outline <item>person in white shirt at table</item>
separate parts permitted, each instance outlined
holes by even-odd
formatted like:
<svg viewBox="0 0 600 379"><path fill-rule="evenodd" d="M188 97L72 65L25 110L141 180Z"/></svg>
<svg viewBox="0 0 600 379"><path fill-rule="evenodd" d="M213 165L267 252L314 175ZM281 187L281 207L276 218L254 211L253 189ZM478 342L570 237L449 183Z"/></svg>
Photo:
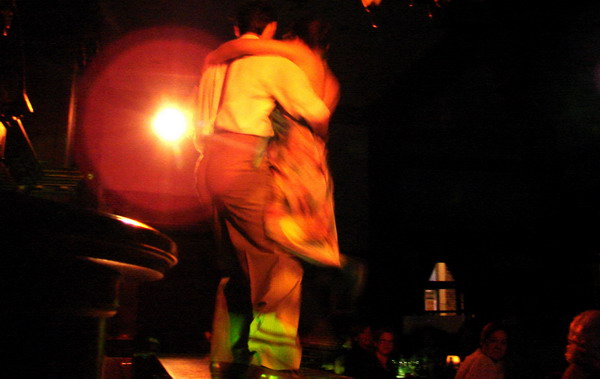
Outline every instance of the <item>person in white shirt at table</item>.
<svg viewBox="0 0 600 379"><path fill-rule="evenodd" d="M454 379L505 379L505 373L503 360L507 352L507 348L508 338L506 330L500 324L492 322L486 325L481 332L480 341L480 347L474 352L465 358L465 360L460 365L457 373Z"/></svg>

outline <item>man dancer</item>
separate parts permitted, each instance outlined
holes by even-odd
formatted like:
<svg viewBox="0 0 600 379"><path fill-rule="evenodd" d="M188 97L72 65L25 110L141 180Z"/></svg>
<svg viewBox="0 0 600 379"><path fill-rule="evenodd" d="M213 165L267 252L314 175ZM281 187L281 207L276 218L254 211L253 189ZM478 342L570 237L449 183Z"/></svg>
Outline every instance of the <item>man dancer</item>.
<svg viewBox="0 0 600 379"><path fill-rule="evenodd" d="M211 372L214 378L257 377L264 373L276 377L293 377L300 366L301 350L297 335L299 318L301 285L303 270L300 262L291 255L280 251L273 242L265 236L264 209L271 195L271 177L267 160L263 154L269 139L274 134L269 117L277 103L294 118L303 119L315 129L326 128L330 112L314 91L304 73L289 60L275 56L248 56L236 60L224 67L206 67L201 81L199 92L199 133L202 137L198 146L203 156L196 168L197 186L201 198L208 196L215 210L215 224L222 262L223 275L218 287L211 344ZM234 31L239 38L273 38L277 26L273 11L265 2L252 1L241 6Z"/></svg>

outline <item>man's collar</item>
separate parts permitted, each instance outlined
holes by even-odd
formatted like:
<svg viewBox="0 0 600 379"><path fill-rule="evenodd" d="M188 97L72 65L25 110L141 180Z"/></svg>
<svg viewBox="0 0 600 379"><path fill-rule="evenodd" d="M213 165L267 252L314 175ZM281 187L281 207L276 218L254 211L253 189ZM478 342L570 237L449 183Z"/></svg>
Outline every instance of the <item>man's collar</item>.
<svg viewBox="0 0 600 379"><path fill-rule="evenodd" d="M238 38L243 39L259 39L261 38L257 35L253 33L245 33Z"/></svg>

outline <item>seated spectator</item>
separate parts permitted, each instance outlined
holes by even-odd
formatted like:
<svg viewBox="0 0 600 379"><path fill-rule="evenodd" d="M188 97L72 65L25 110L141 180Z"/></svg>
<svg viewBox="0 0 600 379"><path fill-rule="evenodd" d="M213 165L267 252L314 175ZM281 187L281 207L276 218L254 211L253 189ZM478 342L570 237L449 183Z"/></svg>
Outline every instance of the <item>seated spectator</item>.
<svg viewBox="0 0 600 379"><path fill-rule="evenodd" d="M347 350L338 360L338 365L344 367L336 373L351 376L357 372L359 362L363 362L369 354L371 354L373 350L373 337L370 325L363 323L358 323L350 329L350 337L348 343L344 346Z"/></svg>
<svg viewBox="0 0 600 379"><path fill-rule="evenodd" d="M359 353L359 354L372 351L373 347L373 336L371 328L369 325L359 325L354 328L351 339L351 351L355 351Z"/></svg>
<svg viewBox="0 0 600 379"><path fill-rule="evenodd" d="M464 362L460 364L458 371L454 379L505 379L503 359L507 351L507 332L500 324L494 323L489 323L483 328L480 338L480 347L474 352L465 358Z"/></svg>
<svg viewBox="0 0 600 379"><path fill-rule="evenodd" d="M577 315L572 321L569 328L568 341L565 356L569 365L563 374L562 379L583 379L600 378L600 310L588 310Z"/></svg>
<svg viewBox="0 0 600 379"><path fill-rule="evenodd" d="M390 329L380 329L373 334L373 351L364 357L365 358L357 363L356 372L352 372L345 374L358 379L391 379L396 377L397 371L397 367L393 360L395 349L395 333Z"/></svg>

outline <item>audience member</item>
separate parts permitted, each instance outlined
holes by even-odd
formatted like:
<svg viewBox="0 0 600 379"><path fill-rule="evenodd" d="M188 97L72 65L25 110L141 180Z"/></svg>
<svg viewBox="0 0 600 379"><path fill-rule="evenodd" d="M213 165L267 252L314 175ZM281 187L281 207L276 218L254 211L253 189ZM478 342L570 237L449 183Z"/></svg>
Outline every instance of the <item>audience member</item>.
<svg viewBox="0 0 600 379"><path fill-rule="evenodd" d="M350 375L357 372L357 363L365 360L365 357L372 352L373 344L373 339L371 327L368 323L357 322L350 327L348 339L344 344L344 352L336 361L336 373L352 376Z"/></svg>
<svg viewBox="0 0 600 379"><path fill-rule="evenodd" d="M363 354L372 351L373 347L373 334L370 326L366 324L362 324L354 327L351 339L351 350L357 352L357 354Z"/></svg>
<svg viewBox="0 0 600 379"><path fill-rule="evenodd" d="M508 336L504 327L498 323L489 323L483 329L480 336L480 347L466 358L461 364L454 379L504 379L505 377L503 360L507 351L507 340Z"/></svg>
<svg viewBox="0 0 600 379"><path fill-rule="evenodd" d="M600 310L587 310L574 317L570 325L568 336L568 342L565 355L566 359L569 364L562 377L564 379L583 379L600 378Z"/></svg>
<svg viewBox="0 0 600 379"><path fill-rule="evenodd" d="M373 348L371 352L366 355L363 359L357 362L356 372L348 372L347 375L357 379L391 379L396 377L397 367L393 361L393 357L395 352L395 333L390 329L383 328L376 331L373 335Z"/></svg>

